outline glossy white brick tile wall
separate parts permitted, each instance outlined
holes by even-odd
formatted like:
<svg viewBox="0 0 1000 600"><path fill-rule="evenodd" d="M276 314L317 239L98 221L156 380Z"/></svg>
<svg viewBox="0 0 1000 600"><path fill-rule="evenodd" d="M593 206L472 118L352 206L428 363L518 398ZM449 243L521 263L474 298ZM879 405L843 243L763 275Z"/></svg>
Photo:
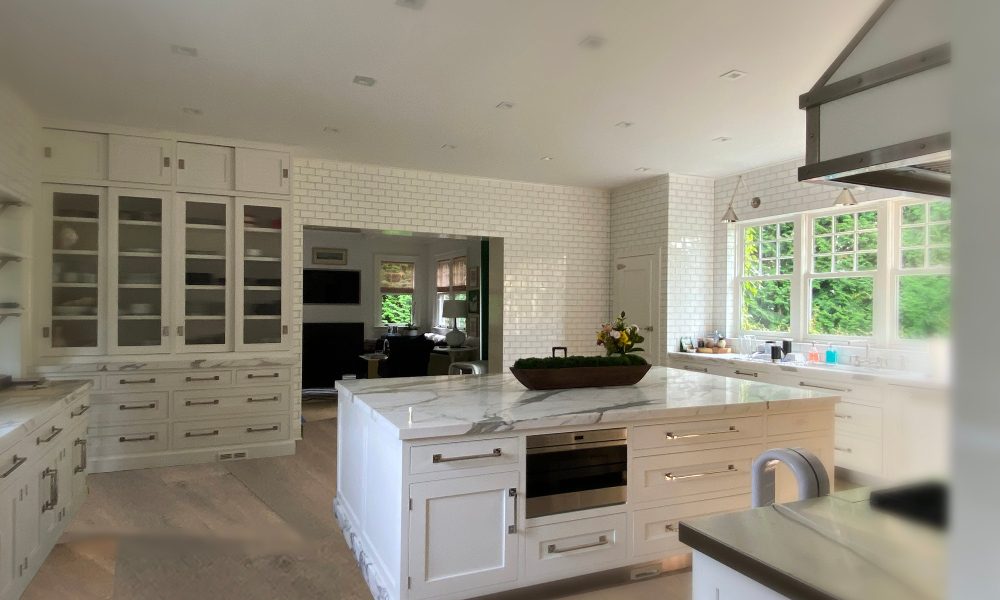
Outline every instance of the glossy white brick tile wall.
<svg viewBox="0 0 1000 600"><path fill-rule="evenodd" d="M669 243L667 253L667 306L666 345L669 350L677 350L681 336L701 336L713 329L714 272L713 265L714 237L714 181L709 178L671 174L669 202Z"/></svg>

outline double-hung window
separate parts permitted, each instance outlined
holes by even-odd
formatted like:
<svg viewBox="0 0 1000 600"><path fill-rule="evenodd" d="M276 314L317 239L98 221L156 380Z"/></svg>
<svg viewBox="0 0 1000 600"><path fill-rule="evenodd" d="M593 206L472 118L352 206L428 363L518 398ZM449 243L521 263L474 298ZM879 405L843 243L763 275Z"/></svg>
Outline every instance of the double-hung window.
<svg viewBox="0 0 1000 600"><path fill-rule="evenodd" d="M895 290L895 312L896 335L898 340L911 340L946 335L950 332L951 284L950 266L951 260L951 206L948 200L905 203L898 206L898 226L896 230L896 249L897 268L893 269L892 284Z"/></svg>
<svg viewBox="0 0 1000 600"><path fill-rule="evenodd" d="M792 219L762 224L748 225L743 228L742 245L742 263L739 281L740 293L741 329L750 332L785 333L791 332L792 322L793 276L795 269L795 223Z"/></svg>
<svg viewBox="0 0 1000 600"><path fill-rule="evenodd" d="M405 325L414 323L415 261L409 260L400 260L378 259L378 273L380 304L380 322L382 326L395 325Z"/></svg>
<svg viewBox="0 0 1000 600"><path fill-rule="evenodd" d="M437 327L450 329L452 325L451 319L443 317L443 309L445 300L466 300L468 287L467 274L467 256L458 256L452 258L438 260L436 268L436 285L437 289L436 298L435 320ZM466 330L466 318L458 318L457 323L458 330Z"/></svg>

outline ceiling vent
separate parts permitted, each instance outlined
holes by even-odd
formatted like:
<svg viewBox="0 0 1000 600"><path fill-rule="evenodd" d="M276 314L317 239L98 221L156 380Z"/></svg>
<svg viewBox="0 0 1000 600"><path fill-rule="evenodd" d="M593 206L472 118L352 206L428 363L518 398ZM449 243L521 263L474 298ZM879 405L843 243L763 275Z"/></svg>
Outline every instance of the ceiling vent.
<svg viewBox="0 0 1000 600"><path fill-rule="evenodd" d="M395 4L399 6L416 10L422 9L426 3L426 0L396 0Z"/></svg>

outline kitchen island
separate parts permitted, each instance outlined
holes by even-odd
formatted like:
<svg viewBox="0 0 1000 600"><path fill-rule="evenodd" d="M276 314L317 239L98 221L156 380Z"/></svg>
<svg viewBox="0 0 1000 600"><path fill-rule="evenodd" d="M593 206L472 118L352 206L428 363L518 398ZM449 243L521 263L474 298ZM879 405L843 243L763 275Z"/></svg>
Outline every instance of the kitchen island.
<svg viewBox="0 0 1000 600"><path fill-rule="evenodd" d="M680 519L749 508L750 462L763 450L774 447L805 447L819 456L832 474L834 405L837 395L655 366L639 384L631 387L528 391L509 374L342 381L336 383L339 392L337 497L334 510L375 599L468 598L636 564L652 574L662 566L685 566L689 550L676 539ZM528 517L529 500L537 496L536 439L553 434L570 434L570 440L624 438L620 484L625 492L619 501ZM788 475L778 470L779 499L790 500ZM611 442L596 442L603 449Z"/></svg>

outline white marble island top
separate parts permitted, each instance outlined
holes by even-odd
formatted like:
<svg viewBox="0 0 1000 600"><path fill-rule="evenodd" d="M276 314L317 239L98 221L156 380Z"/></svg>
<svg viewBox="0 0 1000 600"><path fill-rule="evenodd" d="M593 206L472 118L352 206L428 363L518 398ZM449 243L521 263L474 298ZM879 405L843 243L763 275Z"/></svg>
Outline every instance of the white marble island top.
<svg viewBox="0 0 1000 600"><path fill-rule="evenodd" d="M835 403L839 396L795 388L698 373L664 367L653 367L636 386L529 391L510 374L479 376L451 376L337 381L337 389L368 407L375 417L399 431L399 439L405 440L551 428L569 425L620 424L656 419L757 412L775 408L794 408L798 402L813 406Z"/></svg>
<svg viewBox="0 0 1000 600"><path fill-rule="evenodd" d="M92 384L88 381L66 380L68 381L47 382L44 387L34 388L10 388L0 391L0 451L6 450L34 431L78 398L78 394L90 388Z"/></svg>

